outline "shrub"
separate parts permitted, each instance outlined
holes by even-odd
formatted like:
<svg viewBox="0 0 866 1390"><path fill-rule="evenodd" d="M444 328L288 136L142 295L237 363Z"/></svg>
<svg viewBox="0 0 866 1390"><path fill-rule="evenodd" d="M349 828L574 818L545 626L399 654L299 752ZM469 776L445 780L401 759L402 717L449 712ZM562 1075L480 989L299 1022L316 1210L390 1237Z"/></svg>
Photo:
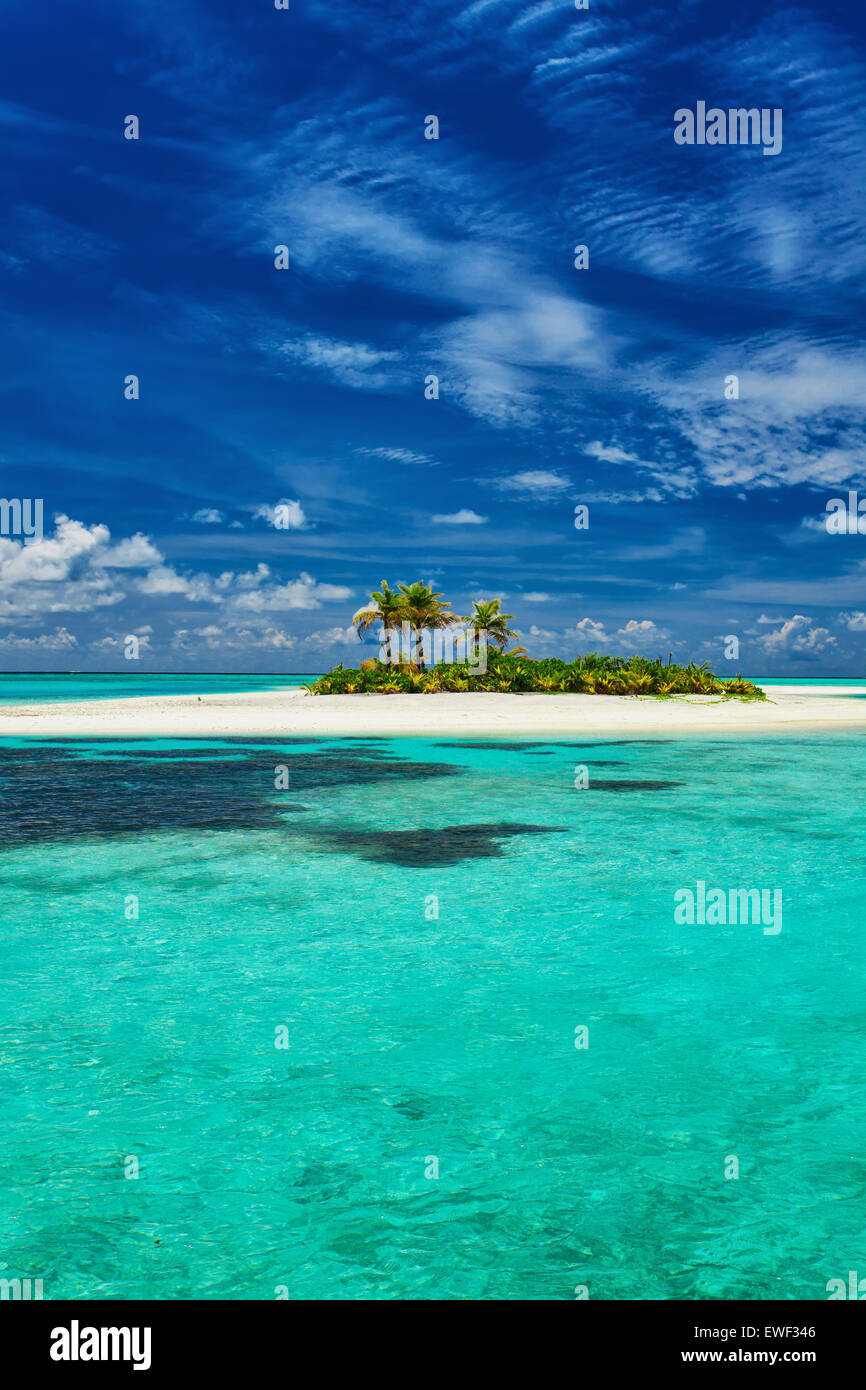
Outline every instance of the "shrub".
<svg viewBox="0 0 866 1390"><path fill-rule="evenodd" d="M337 666L307 687L314 694L369 693L430 693L438 690L455 692L504 691L512 693L586 693L602 695L650 695L662 697L689 694L716 695L724 699L766 700L764 692L738 674L733 680L717 677L706 664L684 666L638 656L625 658L590 652L569 662L559 658L532 659L524 655L506 655L492 650L488 656L488 670L484 675L474 673L468 661L441 664L426 672L414 666L390 666L378 661L364 661L356 671Z"/></svg>

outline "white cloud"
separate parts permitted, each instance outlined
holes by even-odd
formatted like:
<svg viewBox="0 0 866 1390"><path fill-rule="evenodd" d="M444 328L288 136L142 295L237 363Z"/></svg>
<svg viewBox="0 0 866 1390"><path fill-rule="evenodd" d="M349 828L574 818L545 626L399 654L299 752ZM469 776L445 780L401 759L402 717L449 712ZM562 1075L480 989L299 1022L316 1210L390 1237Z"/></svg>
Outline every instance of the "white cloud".
<svg viewBox="0 0 866 1390"><path fill-rule="evenodd" d="M536 280L516 263L508 269L500 266L501 302L493 306L479 305L475 312L451 323L437 335L437 356L448 365L453 388L467 409L497 424L531 425L537 420L540 395L545 384L562 386L573 372L596 373L607 364L608 346L601 330L602 315L592 308ZM469 273L478 272L486 281L493 267L479 250L466 262ZM559 384L550 380L551 374L560 376Z"/></svg>
<svg viewBox="0 0 866 1390"><path fill-rule="evenodd" d="M861 405L866 396L866 369L861 354L843 349L817 348L794 337L778 335L740 345L737 351L717 351L696 370L672 373L669 365L658 364L647 368L646 388L667 411L696 453L706 478L716 486L749 488L810 484L817 487L835 487L859 481L865 474L866 429ZM724 399L724 379L731 373L739 376L739 400Z"/></svg>
<svg viewBox="0 0 866 1390"><path fill-rule="evenodd" d="M631 454L623 450L618 446L603 446L600 441L593 441L586 446L584 452L588 455L596 458L600 461L612 463L640 463L641 461L637 455Z"/></svg>
<svg viewBox="0 0 866 1390"><path fill-rule="evenodd" d="M314 648L325 648L335 646L361 646L356 629L351 626L344 627L334 626L327 629L315 631L302 638L302 645Z"/></svg>
<svg viewBox="0 0 866 1390"><path fill-rule="evenodd" d="M54 537L44 537L27 546L16 540L0 537L0 584L19 582L45 583L62 581L69 578L77 562L84 557L106 552L111 534L105 525L96 525L89 528L63 515L56 517Z"/></svg>
<svg viewBox="0 0 866 1390"><path fill-rule="evenodd" d="M156 547L142 533L136 533L133 537L123 540L116 545L108 548L94 557L94 563L103 568L117 568L121 569L142 568L152 565L159 565L163 558Z"/></svg>
<svg viewBox="0 0 866 1390"><path fill-rule="evenodd" d="M7 650L67 650L78 645L77 638L64 627L59 627L52 633L44 633L36 637L20 637L10 634L0 635L0 649Z"/></svg>
<svg viewBox="0 0 866 1390"><path fill-rule="evenodd" d="M657 503L664 500L662 491L654 486L638 491L605 491L601 492L581 490L581 500L585 503L590 504L594 503L611 505L643 503L647 501Z"/></svg>
<svg viewBox="0 0 866 1390"><path fill-rule="evenodd" d="M161 600L174 610L180 602L186 605L212 605L219 608L221 637L200 627L182 630L203 640L228 644L229 630L243 625L257 633L255 640L272 645L286 644L260 617L268 612L317 609L329 603L341 603L352 596L349 587L319 582L304 571L296 579L280 582L261 561L253 571L225 571L215 576L205 573L185 573L166 563L158 548L141 533L113 544L108 526L89 526L60 515L56 521L55 534L25 547L20 541L0 537L0 623L33 622L59 612L91 613L126 602L137 604L129 619L138 635L151 629L139 620L142 600L147 601L149 614ZM116 638L102 639L114 644Z"/></svg>
<svg viewBox="0 0 866 1390"><path fill-rule="evenodd" d="M646 637L651 635L655 636L659 634L659 630L654 622L650 620L644 620L640 621L631 619L623 627L617 630L617 635L621 638Z"/></svg>
<svg viewBox="0 0 866 1390"><path fill-rule="evenodd" d="M339 114L310 111L280 138L257 147L239 141L235 154L238 194L212 213L208 226L244 250L273 245L273 227L282 223L291 207L293 260L306 274L327 283L361 281L371 294L377 286L437 303L445 320L440 326L418 330L416 363L440 376L449 398L494 424L530 423L537 418L541 394L551 385L564 396L573 391L575 372L598 374L607 370L610 344L603 311L564 292L555 279L534 269L525 247L530 213L515 210L520 191L487 161L468 154L447 169L434 166L408 134L409 106L392 99L356 100L347 92ZM268 332L270 354L277 352L322 371L354 389L378 389L409 376L399 351L317 335L295 336L287 342ZM434 221L423 213L434 205ZM405 198L411 188L414 207Z"/></svg>
<svg viewBox="0 0 866 1390"><path fill-rule="evenodd" d="M811 618L801 614L796 614L785 620L779 628L759 639L763 650L769 655L790 655L811 656L820 654L836 644L836 639L825 627L813 627Z"/></svg>
<svg viewBox="0 0 866 1390"><path fill-rule="evenodd" d="M85 526L61 514L56 518L54 535L26 546L18 541L0 537L0 622L7 622L67 611L84 612L118 603L124 597L114 577L102 563L109 554L110 531L105 525Z"/></svg>
<svg viewBox="0 0 866 1390"><path fill-rule="evenodd" d="M645 460L636 454L627 452L618 445L604 445L596 439L585 446L584 453L602 463L617 465L627 465L650 476L655 486L647 488L641 492L616 492L608 495L584 496L585 501L661 501L663 496L671 495L684 499L691 497L697 490L697 476L694 469L677 461L676 457L672 452L659 461Z"/></svg>
<svg viewBox="0 0 866 1390"><path fill-rule="evenodd" d="M568 479L560 474L547 470L527 470L493 480L493 486L502 491L523 495L537 501L542 501L557 497L570 490L572 485Z"/></svg>
<svg viewBox="0 0 866 1390"><path fill-rule="evenodd" d="M452 514L435 514L432 519L434 524L463 525L480 525L486 523L487 518L469 509L462 508Z"/></svg>
<svg viewBox="0 0 866 1390"><path fill-rule="evenodd" d="M550 630L532 626L529 635L551 654L567 656L576 649L579 654L597 651L624 656L639 654L654 656L661 649L658 644L665 644L665 649L670 650L678 645L666 630L649 619L630 619L614 630L609 630L604 622L588 617L582 617L571 628Z"/></svg>
<svg viewBox="0 0 866 1390"><path fill-rule="evenodd" d="M220 575L216 582L216 587L221 590L225 590L232 586L242 590L258 588L266 582L271 573L270 566L260 561L255 571L250 571L235 573L228 571Z"/></svg>
<svg viewBox="0 0 866 1390"><path fill-rule="evenodd" d="M585 617L577 621L576 630L579 640L585 640L590 643L597 643L602 642L609 645L611 639L606 632L603 624L589 618Z"/></svg>
<svg viewBox="0 0 866 1390"><path fill-rule="evenodd" d="M224 514L218 509L211 507L206 507L198 510L192 515L191 520L199 524L208 525L213 525L222 523L225 519Z"/></svg>
<svg viewBox="0 0 866 1390"><path fill-rule="evenodd" d="M92 640L89 644L90 649L98 652L123 650L128 634L128 627L119 632L98 639ZM138 638L140 649L147 652L152 650L151 638L153 630L151 626L135 623L134 635Z"/></svg>
<svg viewBox="0 0 866 1390"><path fill-rule="evenodd" d="M587 617L579 620L569 635L577 637L579 647L587 651L597 649L620 655L651 654L647 649L650 644L671 641L668 633L649 619L631 619L613 632L609 632L602 623Z"/></svg>
<svg viewBox="0 0 866 1390"><path fill-rule="evenodd" d="M220 627L210 624L202 627L175 629L170 642L172 649L188 656L204 649L208 651L234 651L246 653L252 649L290 650L299 643L295 635L270 625L250 627Z"/></svg>
<svg viewBox="0 0 866 1390"><path fill-rule="evenodd" d="M297 580L240 594L234 601L234 610L244 613L260 613L268 611L305 610L320 608L324 602L347 600L351 596L352 590L343 586L317 583L308 573L302 572Z"/></svg>
<svg viewBox="0 0 866 1390"><path fill-rule="evenodd" d="M214 591L214 583L209 576L202 574L187 577L179 574L174 567L162 564L154 567L141 579L136 582L135 587L139 593L153 597L181 596L193 603L221 601L219 596Z"/></svg>
<svg viewBox="0 0 866 1390"><path fill-rule="evenodd" d="M275 227L290 226L294 263L324 284L358 282L372 298L378 287L434 302L445 321L436 329L418 330L413 367L423 360L440 373L450 398L494 423L573 422L574 398L601 383L659 405L713 483L759 487L778 474L809 474L812 453L820 470L854 469L863 437L853 421L831 450L815 416L823 408L803 394L811 422L789 418L779 379L797 359L797 343L779 341L771 392L760 398L767 343L739 338L736 351L755 376L737 401L716 406L725 374L740 369L723 351L709 361L703 324L665 353L653 312L632 301L617 314L579 302L583 276L572 276L568 292L544 270L536 248L556 246L565 270L569 255L556 207L578 206L611 271L637 272L658 288L675 279L684 302L691 283L729 296L731 285L800 291L811 330L820 334L822 294L860 276L864 251L853 210L838 208L838 188L862 186L863 144L857 124L863 63L838 27L803 15L755 19L737 38L716 35L695 46L691 31L660 26L634 6L626 36L619 18L601 15L562 27L555 0L541 0L513 16L501 0L443 6L440 23L427 30L410 7L362 33L336 7L313 0L321 22L351 36L353 52L380 53L409 72L407 92L431 78L465 81L478 41L492 46L498 70L519 86L528 109L557 134L541 166L491 160L463 145L459 162L431 161L415 137L412 98L386 97L369 86L363 67L336 109L295 97L274 132L224 143L219 158L228 175L214 194L205 230L258 257L273 248ZM708 90L728 90L738 81L770 83L781 106L811 111L808 135L795 160L718 160L712 177L674 188L669 180L673 147L656 121L645 121L638 90L623 80L624 67L638 55L641 64L705 72ZM276 350L359 389L374 389L399 372L391 350L293 330L288 344L278 330ZM598 164L596 142L583 138L603 109L616 110L628 135L632 176ZM625 445L596 442L599 461L667 471L665 459L649 462ZM695 487L692 470L682 468L674 495L689 496ZM656 477L657 488L668 496L674 482ZM566 198L547 196L550 178ZM615 371L611 358L625 348Z"/></svg>
<svg viewBox="0 0 866 1390"><path fill-rule="evenodd" d="M295 646L297 640L295 636L277 628L267 627L259 635L257 639L261 645L280 650L287 650ZM245 634L242 646L246 647L251 635Z"/></svg>
<svg viewBox="0 0 866 1390"><path fill-rule="evenodd" d="M396 448L384 447L365 447L357 449L356 452L369 457L376 457L395 462L403 463L409 465L423 465L436 466L436 461L428 455L423 454L404 448Z"/></svg>
<svg viewBox="0 0 866 1390"><path fill-rule="evenodd" d="M828 516L826 513L822 516L815 517L809 516L802 518L800 525L800 529L819 533L828 534L827 527Z"/></svg>
<svg viewBox="0 0 866 1390"><path fill-rule="evenodd" d="M188 590L188 581L181 577L173 567L167 566L157 566L138 582L139 591L145 594L152 595L187 594Z"/></svg>
<svg viewBox="0 0 866 1390"><path fill-rule="evenodd" d="M297 530L304 529L307 524L307 518L299 501L285 498L281 498L275 505L261 504L253 510L253 519L263 519L270 525L279 530Z"/></svg>
<svg viewBox="0 0 866 1390"><path fill-rule="evenodd" d="M365 343L352 343L311 335L303 338L284 342L277 349L282 355L307 367L330 374L342 384L356 389L379 390L388 384L390 373L382 370L383 365L398 361L401 354L395 351L376 349Z"/></svg>

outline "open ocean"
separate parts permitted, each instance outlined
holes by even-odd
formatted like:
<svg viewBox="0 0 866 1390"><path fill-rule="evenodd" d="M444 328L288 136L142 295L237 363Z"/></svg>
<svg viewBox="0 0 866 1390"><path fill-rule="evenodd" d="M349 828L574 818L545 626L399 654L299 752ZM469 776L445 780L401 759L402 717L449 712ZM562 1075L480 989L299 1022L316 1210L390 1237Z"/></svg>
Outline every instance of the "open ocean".
<svg viewBox="0 0 866 1390"><path fill-rule="evenodd" d="M2 955L0 974L0 1247L3 1277L43 1278L45 1298L336 1299L571 1299L580 1285L595 1299L826 1299L826 1281L862 1267L866 1153L865 739L847 732L769 737L463 742L454 739L0 742ZM767 935L760 924L679 925L673 893L697 885L781 890L783 930Z"/></svg>
<svg viewBox="0 0 866 1390"><path fill-rule="evenodd" d="M315 674L246 674L86 673L0 673L0 706L9 705L64 702L149 696L240 692L278 689L304 685L317 678Z"/></svg>
<svg viewBox="0 0 866 1390"><path fill-rule="evenodd" d="M316 680L321 673L198 674L182 673L10 673L0 672L0 706L168 695L189 695L270 690L302 686ZM816 695L833 693L834 687L860 685L866 696L866 680L855 678L828 679L824 678L786 679L749 677L768 687L794 684L813 687Z"/></svg>

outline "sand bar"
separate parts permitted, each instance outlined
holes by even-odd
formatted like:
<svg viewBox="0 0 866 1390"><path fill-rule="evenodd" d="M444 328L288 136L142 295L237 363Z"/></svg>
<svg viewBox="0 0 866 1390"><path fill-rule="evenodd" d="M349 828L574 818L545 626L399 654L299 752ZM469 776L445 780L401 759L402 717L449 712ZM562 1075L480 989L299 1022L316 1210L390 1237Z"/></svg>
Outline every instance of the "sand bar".
<svg viewBox="0 0 866 1390"><path fill-rule="evenodd" d="M312 696L299 689L219 694L144 697L36 705L0 707L0 737L97 737L352 736L563 737L590 734L653 733L667 735L792 732L818 728L866 730L866 701L842 697L864 691L862 683L818 694L809 686L768 687L768 702L721 701L713 696L683 696L667 700L576 694L446 693L422 695L348 695Z"/></svg>

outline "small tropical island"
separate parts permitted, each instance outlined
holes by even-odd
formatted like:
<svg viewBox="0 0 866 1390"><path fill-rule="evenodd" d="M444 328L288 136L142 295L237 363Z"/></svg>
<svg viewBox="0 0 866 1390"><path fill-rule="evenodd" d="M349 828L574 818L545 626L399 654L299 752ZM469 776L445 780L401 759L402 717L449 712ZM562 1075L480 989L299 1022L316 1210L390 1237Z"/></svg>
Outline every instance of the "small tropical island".
<svg viewBox="0 0 866 1390"><path fill-rule="evenodd" d="M313 695L358 694L429 694L442 692L561 693L668 698L685 695L713 696L744 701L765 701L764 691L740 675L724 679L711 671L707 663L684 665L636 654L627 658L591 652L570 660L556 657L532 658L522 646L508 646L520 636L508 626L514 616L502 611L499 599L475 601L472 614L462 616L453 612L450 603L427 583L398 584L395 590L385 581L351 620L361 641L372 628L380 627L382 656L362 660L356 669L338 665L305 688Z"/></svg>

